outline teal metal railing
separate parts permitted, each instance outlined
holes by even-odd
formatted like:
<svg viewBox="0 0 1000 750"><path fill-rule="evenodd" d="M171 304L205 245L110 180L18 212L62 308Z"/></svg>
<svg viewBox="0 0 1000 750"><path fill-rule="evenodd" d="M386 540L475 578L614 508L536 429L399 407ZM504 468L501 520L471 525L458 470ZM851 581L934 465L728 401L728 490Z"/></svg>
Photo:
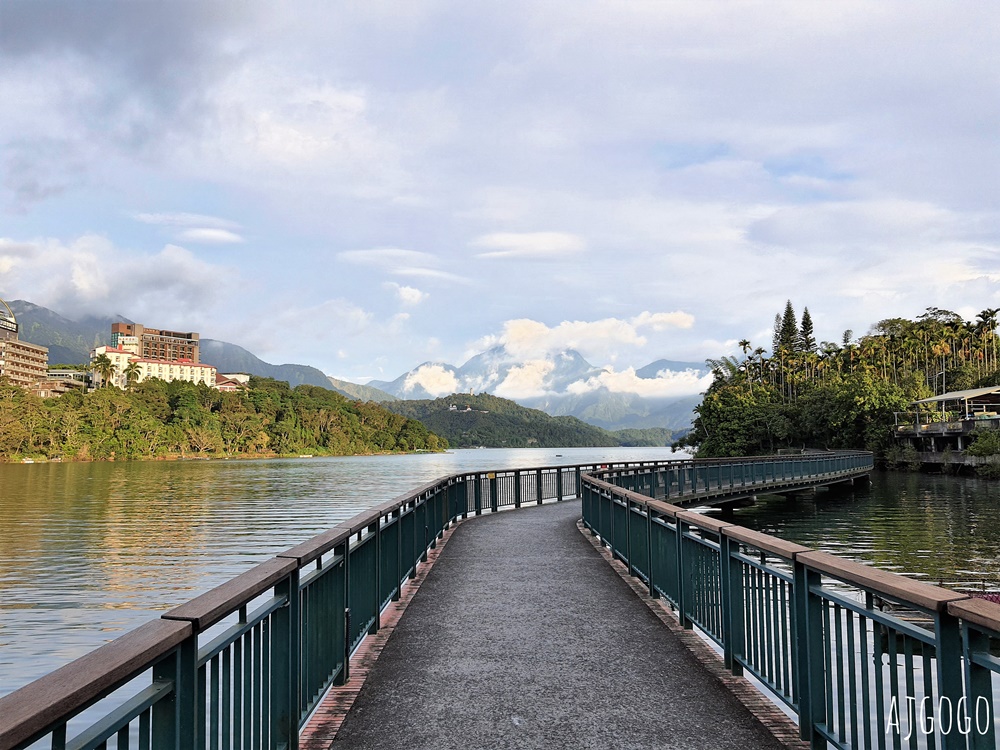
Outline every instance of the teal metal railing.
<svg viewBox="0 0 1000 750"><path fill-rule="evenodd" d="M647 585L652 596L666 599L685 628L696 628L717 645L727 668L736 674L749 673L798 719L802 738L816 748L997 748L1000 698L1000 606L843 559L681 508L683 504L733 497L748 487L757 494L828 482L872 467L870 454L846 453L827 456L775 457L644 467L627 467L598 471L582 477L583 522Z"/></svg>
<svg viewBox="0 0 1000 750"><path fill-rule="evenodd" d="M394 598L447 528L460 517L579 496L582 474L602 467L591 464L462 474L444 478L367 511L283 553L0 700L0 750L23 749L37 742L55 749L126 748L296 748L301 726L329 687L349 678L349 655L369 633L378 631L380 611ZM610 464L610 468L640 467L647 464Z"/></svg>
<svg viewBox="0 0 1000 750"><path fill-rule="evenodd" d="M297 747L300 728L329 686L349 679L349 655L368 633L378 631L381 608L393 599L452 522L471 515L582 496L585 523L658 595L672 603L686 627L697 627L720 646L726 663L734 672L749 672L800 717L800 726L816 747L901 747L903 732L880 732L894 704L906 720L900 701L965 699L972 720L996 722L1000 607L859 565L682 509L680 503L724 501L754 492L785 491L843 480L871 470L871 455L839 453L798 457L568 466L471 473L447 477L360 514L0 700L0 750L28 747L37 741L58 748L290 748ZM996 728L987 731L915 733L905 740L907 747L956 747L959 735L973 748L995 747ZM898 602L932 618L930 626L884 610L884 602Z"/></svg>

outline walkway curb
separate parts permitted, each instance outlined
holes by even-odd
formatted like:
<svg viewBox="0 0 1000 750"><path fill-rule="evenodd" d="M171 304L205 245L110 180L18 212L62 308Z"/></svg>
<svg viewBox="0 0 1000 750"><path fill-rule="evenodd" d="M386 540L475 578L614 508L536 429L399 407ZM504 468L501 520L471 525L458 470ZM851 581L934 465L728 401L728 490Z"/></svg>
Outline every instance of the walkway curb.
<svg viewBox="0 0 1000 750"><path fill-rule="evenodd" d="M367 678L371 669L381 653L407 607L440 555L443 548L461 521L456 521L437 541L436 547L428 551L426 562L419 565L416 576L401 587L400 599L389 604L381 613L379 630L373 635L367 636L352 655L350 661L350 678L345 685L331 687L299 735L299 750L330 750L338 732Z"/></svg>
<svg viewBox="0 0 1000 750"><path fill-rule="evenodd" d="M610 549L606 547L590 531L580 519L577 523L577 528L653 613L705 668L708 672L719 680L773 735L777 740L792 750L810 750L810 745L799 738L799 726L744 677L734 675L725 668L717 653L696 633L682 627L665 599L651 597L647 586L638 578L630 574L626 565L612 556Z"/></svg>

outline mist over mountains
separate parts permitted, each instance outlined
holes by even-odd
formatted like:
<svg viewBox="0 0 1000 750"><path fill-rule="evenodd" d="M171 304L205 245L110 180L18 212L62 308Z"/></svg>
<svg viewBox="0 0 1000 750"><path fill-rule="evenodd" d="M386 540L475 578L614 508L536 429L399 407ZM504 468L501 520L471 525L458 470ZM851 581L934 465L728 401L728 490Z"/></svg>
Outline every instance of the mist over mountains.
<svg viewBox="0 0 1000 750"><path fill-rule="evenodd" d="M690 427L693 409L710 380L710 373L704 364L661 359L638 369L615 370L595 367L574 350L563 350L540 359L520 360L510 355L501 345L476 355L459 367L443 362L424 363L391 381L371 381L367 384L401 399L432 399L453 393L489 393L556 416L573 416L594 425L613 430L627 428L665 427L679 431Z"/></svg>
<svg viewBox="0 0 1000 750"><path fill-rule="evenodd" d="M576 350L568 349L525 360L511 355L501 344L475 355L459 367L445 362L426 362L390 381L373 381L362 385L329 377L316 368L299 364L269 364L238 345L207 338L201 340L201 360L223 372L240 372L287 381L292 385L307 384L335 390L350 398L365 401L432 399L456 393L489 393L556 416L572 416L604 429L664 427L678 433L688 429L701 394L710 384L711 376L705 364L661 359L640 368L601 368L588 363ZM76 364L88 362L92 348L109 343L112 322L133 322L123 316L89 317L74 321L43 307L21 300L9 303L20 325L22 339L49 347L50 364Z"/></svg>

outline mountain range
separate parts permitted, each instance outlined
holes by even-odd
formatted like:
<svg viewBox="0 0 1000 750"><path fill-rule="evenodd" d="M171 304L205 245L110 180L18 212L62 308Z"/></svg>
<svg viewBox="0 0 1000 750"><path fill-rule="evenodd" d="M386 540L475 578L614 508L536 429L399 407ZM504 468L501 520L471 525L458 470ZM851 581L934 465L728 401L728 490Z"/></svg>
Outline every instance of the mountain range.
<svg viewBox="0 0 1000 750"><path fill-rule="evenodd" d="M240 372L287 381L292 385L307 384L332 389L358 401L382 401L432 399L455 393L490 393L555 416L572 416L607 430L654 428L667 428L677 434L689 428L700 393L708 386L709 372L705 364L661 359L637 369L596 368L574 349L538 354L532 357L516 356L500 345L474 356L459 367L443 362L425 362L391 381L373 381L363 385L329 377L315 367L298 364L269 364L238 345L206 338L200 340L201 360L216 367L221 372ZM74 321L43 307L18 299L9 304L20 325L22 339L48 347L50 364L78 364L88 362L92 348L109 343L112 322L133 322L124 317L87 317Z"/></svg>
<svg viewBox="0 0 1000 750"><path fill-rule="evenodd" d="M426 362L391 381L371 381L367 384L400 399L433 399L452 393L491 393L555 416L572 416L608 430L661 427L680 432L690 427L693 409L708 384L709 371L704 364L661 359L635 370L615 371L609 368L598 368L588 362L575 350L569 349L528 360L514 356L501 345L474 356L459 367L443 362Z"/></svg>

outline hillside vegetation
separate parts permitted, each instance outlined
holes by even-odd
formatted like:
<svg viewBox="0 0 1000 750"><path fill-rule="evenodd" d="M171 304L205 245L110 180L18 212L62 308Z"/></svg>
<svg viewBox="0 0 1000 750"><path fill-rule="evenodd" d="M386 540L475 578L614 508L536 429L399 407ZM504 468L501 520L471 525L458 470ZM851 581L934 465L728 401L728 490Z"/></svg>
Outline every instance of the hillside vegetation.
<svg viewBox="0 0 1000 750"><path fill-rule="evenodd" d="M671 431L660 428L645 430L626 430L616 433L592 426L573 417L553 417L541 411L521 406L512 401L487 394L455 394L447 397L431 400L397 401L385 404L386 408L420 421L435 433L446 438L451 447L504 447L508 448L539 447L551 448L568 447L653 446L669 446Z"/></svg>
<svg viewBox="0 0 1000 750"><path fill-rule="evenodd" d="M124 391L109 386L88 394L73 392L45 401L0 379L0 459L15 459L22 456L76 459L132 459L190 455L260 456L309 454L336 455L443 449L448 445L419 422L389 411L376 404L354 402L331 390L305 385L291 389L287 383L265 378L251 378L248 391L226 393L180 381L167 383L153 378Z"/></svg>
<svg viewBox="0 0 1000 750"><path fill-rule="evenodd" d="M912 401L944 392L1000 384L998 365L997 309L984 309L973 323L953 312L932 307L916 319L892 318L875 323L866 335L856 339L851 331L845 331L840 343L816 342L808 307L798 322L791 302L776 317L770 351L742 340L743 356L709 360L715 379L697 408L693 429L678 445L695 447L699 457L765 454L789 447L867 449L882 457L894 451L892 433L895 412L910 411Z"/></svg>

